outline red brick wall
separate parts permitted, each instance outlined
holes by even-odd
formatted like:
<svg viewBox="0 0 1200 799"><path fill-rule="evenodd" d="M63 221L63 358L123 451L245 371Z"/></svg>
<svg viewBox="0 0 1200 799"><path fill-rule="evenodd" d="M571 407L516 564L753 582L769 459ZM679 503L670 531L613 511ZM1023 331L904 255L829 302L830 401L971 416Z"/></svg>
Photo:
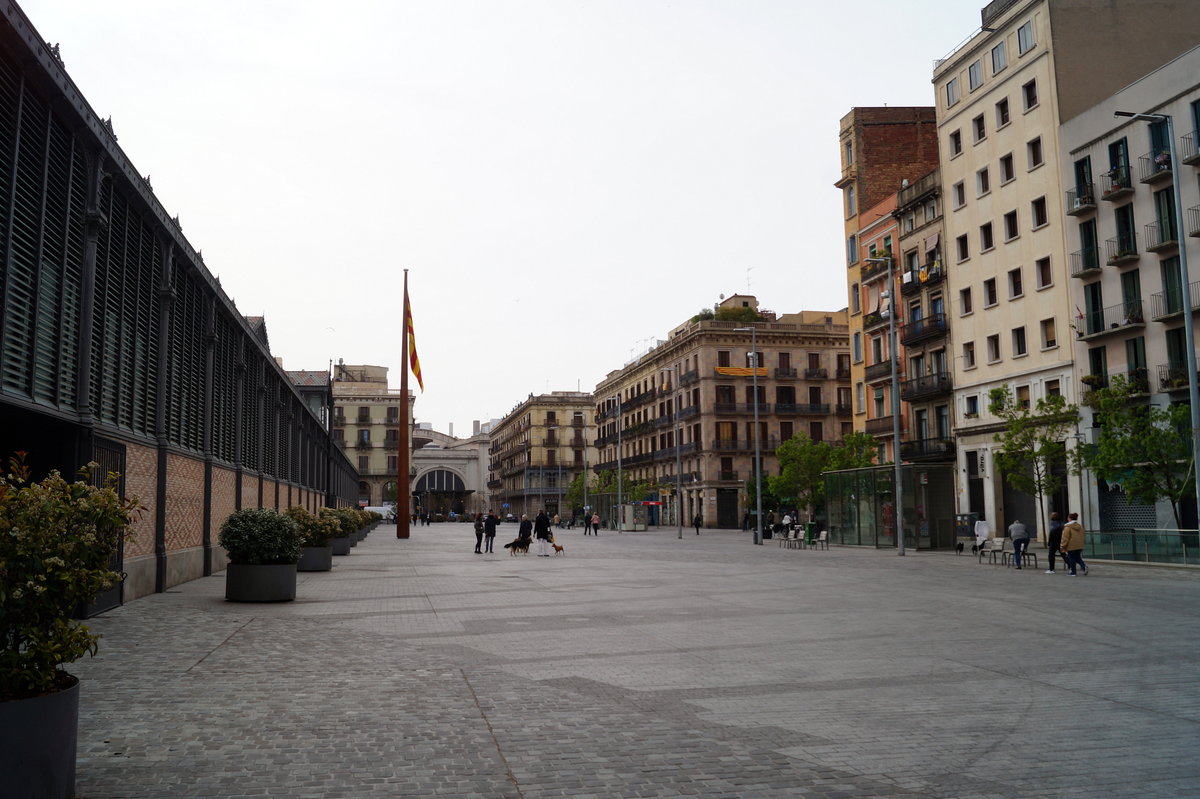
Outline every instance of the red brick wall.
<svg viewBox="0 0 1200 799"><path fill-rule="evenodd" d="M242 489L241 508L255 508L260 507L259 500L259 479L258 475L242 474Z"/></svg>
<svg viewBox="0 0 1200 799"><path fill-rule="evenodd" d="M220 528L225 519L236 510L236 488L237 476L234 470L214 465L212 477L211 518L211 539L215 548L217 544L217 535Z"/></svg>
<svg viewBox="0 0 1200 799"><path fill-rule="evenodd" d="M859 152L857 157L858 179L858 207L860 212L870 208L899 190L904 179L914 182L928 173L938 165L938 146L935 109L931 107L909 107L905 108L855 108L856 137L859 142Z"/></svg>
<svg viewBox="0 0 1200 799"><path fill-rule="evenodd" d="M125 486L126 496L137 497L145 509L141 513L140 518L133 524L134 538L125 545L125 557L129 558L154 554L157 474L157 452L155 448L129 443L126 448L126 463Z"/></svg>
<svg viewBox="0 0 1200 799"><path fill-rule="evenodd" d="M204 465L202 461L175 454L167 454L167 502L165 526L165 544L168 552L187 548L200 547L203 543L204 481Z"/></svg>

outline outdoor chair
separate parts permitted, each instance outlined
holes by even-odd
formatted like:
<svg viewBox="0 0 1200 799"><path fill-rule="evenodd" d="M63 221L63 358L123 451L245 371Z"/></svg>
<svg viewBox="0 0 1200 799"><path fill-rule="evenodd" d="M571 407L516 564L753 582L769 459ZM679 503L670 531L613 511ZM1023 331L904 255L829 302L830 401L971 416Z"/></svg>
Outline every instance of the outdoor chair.
<svg viewBox="0 0 1200 799"><path fill-rule="evenodd" d="M1031 548L1027 547L1024 552L1022 560L1025 565L1030 565L1035 568L1039 567L1037 554ZM1002 553L1002 561L1005 566L1010 566L1015 565L1015 561L1012 556L1015 555L1015 551L1011 547L1005 549Z"/></svg>
<svg viewBox="0 0 1200 799"><path fill-rule="evenodd" d="M788 531L786 536L780 536L779 541L779 546L790 548L794 547L796 539L796 532L794 528Z"/></svg>
<svg viewBox="0 0 1200 799"><path fill-rule="evenodd" d="M1003 562L999 557L1005 552L1010 540L1001 538L992 538L985 541L978 551L978 562L982 563L985 556L988 557L990 563L995 564Z"/></svg>
<svg viewBox="0 0 1200 799"><path fill-rule="evenodd" d="M829 549L829 534L827 530L822 530L816 538L815 537L810 546L815 549L820 548Z"/></svg>

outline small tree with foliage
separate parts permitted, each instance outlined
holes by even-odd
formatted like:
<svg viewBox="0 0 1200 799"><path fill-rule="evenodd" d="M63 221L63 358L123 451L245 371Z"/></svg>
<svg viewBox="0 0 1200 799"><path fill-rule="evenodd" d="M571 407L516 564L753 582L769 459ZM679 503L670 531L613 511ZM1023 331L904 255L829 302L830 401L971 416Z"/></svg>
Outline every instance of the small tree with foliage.
<svg viewBox="0 0 1200 799"><path fill-rule="evenodd" d="M780 497L794 499L798 507L804 507L812 516L822 512L825 502L825 482L823 474L829 471L870 466L876 450L875 437L865 433L851 433L835 444L813 440L806 433L800 432L781 445L776 451L780 466L780 475L768 478L772 493Z"/></svg>
<svg viewBox="0 0 1200 799"><path fill-rule="evenodd" d="M1152 405L1138 400L1143 389L1120 375L1114 375L1107 387L1092 391L1091 402L1100 425L1095 445L1081 445L1078 450L1080 463L1106 482L1120 484L1131 500L1150 506L1162 498L1170 501L1177 528L1182 526L1178 501L1192 488L1194 463L1190 431L1190 410L1187 404Z"/></svg>
<svg viewBox="0 0 1200 799"><path fill-rule="evenodd" d="M1035 496L1042 530L1046 529L1044 498L1062 489L1065 480L1054 469L1056 464L1065 464L1068 454L1064 442L1066 436L1075 430L1079 419L1078 408L1059 394L1038 399L1034 407L1016 402L1008 385L989 391L989 411L1003 421L1004 429L994 435L994 440L1002 446L995 456L996 468L1016 490Z"/></svg>

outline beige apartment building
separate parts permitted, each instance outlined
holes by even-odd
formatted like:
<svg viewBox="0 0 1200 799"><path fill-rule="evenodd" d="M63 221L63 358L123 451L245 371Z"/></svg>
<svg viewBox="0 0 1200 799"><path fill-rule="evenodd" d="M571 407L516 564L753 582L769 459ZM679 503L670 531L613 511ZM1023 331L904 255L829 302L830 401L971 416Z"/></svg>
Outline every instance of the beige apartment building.
<svg viewBox="0 0 1200 799"><path fill-rule="evenodd" d="M333 368L333 440L357 467L359 474L358 501L360 506L378 506L395 502L398 463L399 423L402 400L400 389L388 389L388 367L365 365L349 365L339 362ZM412 397L410 392L408 407L408 420L411 425ZM412 446L419 447L424 443L413 440Z"/></svg>
<svg viewBox="0 0 1200 799"><path fill-rule="evenodd" d="M1065 242L1059 124L1183 49L1182 40L1195 44L1197 8L1193 2L1137 2L1122 0L1101 4L1066 0L997 0L983 8L981 30L934 67L941 172L944 190L944 259L947 267L946 294L953 301L950 323L956 352L952 362L960 512L976 512L998 530L1016 518L1035 519L1034 498L1010 490L995 474L993 458L998 421L987 411L989 390L1006 384L1022 404L1059 392L1075 403L1081 396L1070 338L1073 320ZM1066 510L1081 505L1081 480L1070 479L1065 490L1047 501L1051 509Z"/></svg>
<svg viewBox="0 0 1200 799"><path fill-rule="evenodd" d="M558 391L547 394L530 396L492 426L489 435L489 459L487 488L494 508L498 513L527 514L532 517L541 510L567 518L573 510L566 505L566 492L572 480L596 463L594 408L591 394L581 392Z"/></svg>
<svg viewBox="0 0 1200 799"><path fill-rule="evenodd" d="M893 318L897 264L895 258L899 226L895 214L897 196L893 193L859 216L860 227L858 236L861 253L858 270L860 285L851 298L851 308L861 307L862 314L851 318L860 323L862 331L852 330L852 364L863 368L862 379L854 382L855 404L855 429L872 434L879 444L877 463L893 462L896 451L893 405L893 356L899 356L896 361L897 387L903 378L904 366L900 342L900 317ZM904 407L900 405L900 432L902 441L906 429Z"/></svg>
<svg viewBox="0 0 1200 799"><path fill-rule="evenodd" d="M652 499L664 498L666 523L674 519L676 474L682 487L684 524L701 515L704 527L737 528L749 506L746 483L753 480L756 445L761 454L762 478L778 473L777 446L801 431L816 440L834 441L852 430L847 311L806 311L780 315L761 309L755 296L735 295L724 299L715 309L748 309L759 314L759 322L731 321L696 317L678 326L649 351L609 375L594 389L599 459L592 471L627 470L634 481L647 481L663 487Z"/></svg>
<svg viewBox="0 0 1200 799"><path fill-rule="evenodd" d="M1195 47L1062 124L1061 179L1068 188L1063 196L1070 264L1074 334L1070 338L1076 362L1089 387L1102 387L1118 373L1141 387L1146 404L1163 405L1188 401L1185 296L1195 312L1200 304L1200 148L1200 47ZM1084 523L1091 528L1174 529L1177 523L1168 501L1147 506L1129 502L1119 487L1099 484L1091 478L1085 481ZM1165 121L1115 117L1114 111L1171 115L1174 129L1173 149ZM1195 502L1190 490L1181 505L1183 528L1196 528ZM1180 272L1181 253L1186 253L1190 274L1187 290ZM1184 221L1180 230L1174 203L1176 190L1181 193ZM1083 434L1090 437L1092 409L1084 406ZM1180 183L1176 187L1173 166L1179 170ZM1172 149L1181 163L1172 164Z"/></svg>

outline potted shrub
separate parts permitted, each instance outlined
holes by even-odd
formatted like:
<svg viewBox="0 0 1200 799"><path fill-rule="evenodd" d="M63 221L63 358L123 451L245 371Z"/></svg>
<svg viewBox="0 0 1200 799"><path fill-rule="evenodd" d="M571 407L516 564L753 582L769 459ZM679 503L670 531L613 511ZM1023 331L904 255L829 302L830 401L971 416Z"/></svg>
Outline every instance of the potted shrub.
<svg viewBox="0 0 1200 799"><path fill-rule="evenodd" d="M21 452L11 460L8 474L0 477L0 771L6 796L73 797L80 682L61 667L97 651L98 638L85 625L68 617L73 609L119 582L121 575L111 570L111 560L140 508L136 499L121 500L115 489L117 475L110 475L103 488L81 481L69 483L56 471L39 482L31 482Z"/></svg>
<svg viewBox="0 0 1200 799"><path fill-rule="evenodd" d="M321 517L334 520L338 525L338 529L331 541L334 555L338 556L349 555L352 546L351 533L355 530L354 522L341 511L333 508L323 508L318 512Z"/></svg>
<svg viewBox="0 0 1200 799"><path fill-rule="evenodd" d="M331 543L333 536L340 533L340 527L335 520L310 514L304 507L294 506L284 511L286 515L296 523L302 537L301 557L297 565L297 571L331 571L333 549Z"/></svg>
<svg viewBox="0 0 1200 799"><path fill-rule="evenodd" d="M301 554L302 537L295 522L286 516L271 509L242 509L231 514L221 526L218 542L229 553L230 561L226 576L226 599L233 601L294 601L296 594L296 566Z"/></svg>

